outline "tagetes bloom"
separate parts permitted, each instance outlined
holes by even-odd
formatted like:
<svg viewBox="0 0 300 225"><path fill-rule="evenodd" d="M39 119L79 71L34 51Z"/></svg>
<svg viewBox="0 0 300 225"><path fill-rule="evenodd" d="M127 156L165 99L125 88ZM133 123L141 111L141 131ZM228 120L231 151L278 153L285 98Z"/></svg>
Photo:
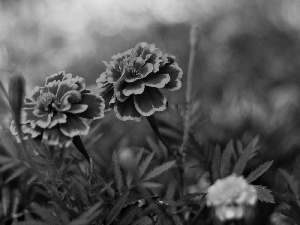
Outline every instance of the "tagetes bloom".
<svg viewBox="0 0 300 225"><path fill-rule="evenodd" d="M112 56L112 61L104 63L107 68L96 81L101 91L100 95L103 96L107 103L107 108L111 108L113 107L117 117L122 120L134 120L139 121L142 116L150 116L157 111L164 111L167 106L167 100L159 89L165 89L171 91L178 90L181 86L182 70L175 61L175 57L167 54L163 55L161 51L152 44L141 42L131 49L122 53Z"/></svg>
<svg viewBox="0 0 300 225"><path fill-rule="evenodd" d="M41 137L43 143L50 146L67 147L71 144L73 137L79 135L87 135L89 131L89 126L84 119L93 119L102 118L104 115L104 108L105 106L103 98L95 95L86 89L85 80L78 76L73 77L71 73L60 72L46 77L46 82L44 87L35 87L30 96L26 98L23 109L21 122L23 125L21 130L32 138L36 138Z"/></svg>
<svg viewBox="0 0 300 225"><path fill-rule="evenodd" d="M255 204L257 199L257 193L255 188L253 185L249 185L246 180L242 176L238 177L234 174L223 179L218 180L208 189L207 198L207 205L215 207L215 213L218 218L222 221L236 219L240 219L244 217L245 213L246 207Z"/></svg>

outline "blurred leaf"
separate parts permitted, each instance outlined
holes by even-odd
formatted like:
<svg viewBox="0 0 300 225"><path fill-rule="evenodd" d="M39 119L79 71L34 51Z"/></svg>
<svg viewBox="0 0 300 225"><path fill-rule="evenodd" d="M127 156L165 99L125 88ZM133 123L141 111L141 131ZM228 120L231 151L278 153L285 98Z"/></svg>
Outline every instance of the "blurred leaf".
<svg viewBox="0 0 300 225"><path fill-rule="evenodd" d="M141 185L142 186L145 188L153 189L160 188L163 186L162 184L154 182L142 182Z"/></svg>
<svg viewBox="0 0 300 225"><path fill-rule="evenodd" d="M300 201L299 197L300 199L299 187L299 183L295 180L294 176L293 176L289 174L285 171L281 169L279 171L282 176L284 177L287 182L288 186L292 192L295 198L296 202L300 208Z"/></svg>
<svg viewBox="0 0 300 225"><path fill-rule="evenodd" d="M272 191L268 189L264 186L258 185L256 185L257 195L258 200L262 201L260 202L275 203L273 195L271 193Z"/></svg>
<svg viewBox="0 0 300 225"><path fill-rule="evenodd" d="M247 176L246 181L247 179L248 183L250 183L254 181L259 177L265 173L271 166L273 162L273 161L274 160L270 161L264 163L258 167Z"/></svg>
<svg viewBox="0 0 300 225"><path fill-rule="evenodd" d="M42 220L42 221L55 225L62 225L61 221L53 214L53 209L51 208L46 208L42 206L37 204L38 203L32 203L31 206L32 212L36 213Z"/></svg>
<svg viewBox="0 0 300 225"><path fill-rule="evenodd" d="M135 206L132 206L130 207L124 211L124 216L121 217L119 223L118 221L118 225L131 225L134 218L135 217L140 217L142 215L142 211L139 207Z"/></svg>
<svg viewBox="0 0 300 225"><path fill-rule="evenodd" d="M141 178L144 174L146 171L146 170L149 166L151 161L152 161L154 154L153 152L150 154L143 160L138 168L139 168L139 178Z"/></svg>
<svg viewBox="0 0 300 225"><path fill-rule="evenodd" d="M171 162L167 162L157 167L156 167L151 171L147 174L146 175L142 180L145 181L152 179L156 177L165 172L174 166L177 163L174 161L169 161Z"/></svg>
<svg viewBox="0 0 300 225"><path fill-rule="evenodd" d="M74 220L69 224L67 225L88 225L95 219L99 216L101 207L102 207L102 202L99 202L95 204L90 208L82 214L81 215L80 217Z"/></svg>
<svg viewBox="0 0 300 225"><path fill-rule="evenodd" d="M135 221L132 225L152 225L153 224L151 219L147 216L143 217Z"/></svg>
<svg viewBox="0 0 300 225"><path fill-rule="evenodd" d="M114 204L112 208L107 214L106 218L107 224L108 225L114 222L114 221L118 216L120 213L122 209L125 205L130 192L131 191L127 191L123 194L122 194Z"/></svg>
<svg viewBox="0 0 300 225"><path fill-rule="evenodd" d="M235 165L233 169L233 173L234 173L239 176L240 175L242 174L245 168L248 161L256 151L258 148L257 144L258 140L258 136L251 141L243 151Z"/></svg>
<svg viewBox="0 0 300 225"><path fill-rule="evenodd" d="M215 181L220 178L220 173L219 175L220 167L220 162L221 154L221 150L219 145L217 145L214 150L214 152L213 156L211 169L212 177L213 181Z"/></svg>
<svg viewBox="0 0 300 225"><path fill-rule="evenodd" d="M9 177L5 179L5 183L7 183L16 178L20 176L24 173L27 168L25 167L21 167L17 169L9 176Z"/></svg>
<svg viewBox="0 0 300 225"><path fill-rule="evenodd" d="M232 155L234 150L233 146L233 142L234 141L230 140L222 154L220 161L220 178L223 178L229 175L232 163L231 164Z"/></svg>
<svg viewBox="0 0 300 225"><path fill-rule="evenodd" d="M123 188L123 180L121 170L120 168L118 156L116 152L114 152L112 158L113 162L114 174L116 185L118 192L121 193Z"/></svg>

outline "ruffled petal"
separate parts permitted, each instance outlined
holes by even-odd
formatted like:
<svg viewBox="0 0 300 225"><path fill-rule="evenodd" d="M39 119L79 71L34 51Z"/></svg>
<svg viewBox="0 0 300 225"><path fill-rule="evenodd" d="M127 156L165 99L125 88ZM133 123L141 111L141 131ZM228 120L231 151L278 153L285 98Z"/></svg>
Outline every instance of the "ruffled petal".
<svg viewBox="0 0 300 225"><path fill-rule="evenodd" d="M71 108L65 112L76 114L84 112L88 107L88 105L82 104L75 104L71 105Z"/></svg>
<svg viewBox="0 0 300 225"><path fill-rule="evenodd" d="M25 134L30 134L31 136L31 138L35 138L42 134L43 129L42 131L42 129L38 127L32 128L30 125L26 124L24 125L22 125L22 132Z"/></svg>
<svg viewBox="0 0 300 225"><path fill-rule="evenodd" d="M96 119L103 118L104 116L104 106L105 108L104 100L101 96L97 96L93 94L82 94L81 104L87 105L87 109L84 112L77 114L78 116L89 119Z"/></svg>
<svg viewBox="0 0 300 225"><path fill-rule="evenodd" d="M144 116L148 116L152 115L155 111L162 111L166 109L167 105L167 100L157 88L147 87L146 87L144 92L142 94L134 96L134 104L137 110L140 114Z"/></svg>
<svg viewBox="0 0 300 225"><path fill-rule="evenodd" d="M96 81L98 88L103 88L107 85L109 84L108 81L106 72L102 72L104 73L100 74L99 78L96 79Z"/></svg>
<svg viewBox="0 0 300 225"><path fill-rule="evenodd" d="M53 115L53 113L50 113L42 117L40 117L35 121L35 125L36 125L42 128L45 128L49 126L51 122L51 119Z"/></svg>
<svg viewBox="0 0 300 225"><path fill-rule="evenodd" d="M28 123L34 120L38 119L38 117L33 114L33 110L34 112L35 108L23 108L21 114L21 123L24 124Z"/></svg>
<svg viewBox="0 0 300 225"><path fill-rule="evenodd" d="M114 109L117 118L123 121L130 120L140 121L141 120L141 116L139 112L136 109L134 105L133 98L133 96L130 96L125 102L121 102L117 101L114 105Z"/></svg>
<svg viewBox="0 0 300 225"><path fill-rule="evenodd" d="M147 76L147 77L143 79L143 83L144 82L146 86L160 88L166 87L165 86L170 80L170 76L167 74L152 74L151 76Z"/></svg>
<svg viewBox="0 0 300 225"><path fill-rule="evenodd" d="M171 91L177 90L181 88L182 84L180 79L182 78L183 72L181 68L176 65L169 65L171 66L164 67L160 69L159 74L169 74L170 78L170 81L166 84L164 88L165 88Z"/></svg>
<svg viewBox="0 0 300 225"><path fill-rule="evenodd" d="M72 78L72 81L78 86L76 90L80 92L84 90L85 90L86 87L85 80L84 78L77 76L74 78Z"/></svg>
<svg viewBox="0 0 300 225"><path fill-rule="evenodd" d="M51 122L49 126L47 127L50 128L51 128L57 125L57 124L66 123L67 121L67 115L63 113L58 112L51 118Z"/></svg>
<svg viewBox="0 0 300 225"><path fill-rule="evenodd" d="M35 86L34 88L30 93L28 97L28 98L34 102L38 101L37 100L40 95L41 91L43 88L38 86Z"/></svg>
<svg viewBox="0 0 300 225"><path fill-rule="evenodd" d="M72 90L65 93L63 97L61 99L61 104L59 110L62 111L66 111L70 109L72 104L75 104L80 102L81 100L81 94L80 92L76 90Z"/></svg>
<svg viewBox="0 0 300 225"><path fill-rule="evenodd" d="M125 96L129 96L133 94L139 94L143 93L145 86L144 82L141 80L137 80L137 81L130 83L126 83L126 85L124 89L122 91Z"/></svg>
<svg viewBox="0 0 300 225"><path fill-rule="evenodd" d="M87 135L89 131L90 127L80 118L77 116L72 114L68 114L67 117L67 122L63 124L60 125L60 128L63 134L69 137L73 137L79 135Z"/></svg>
<svg viewBox="0 0 300 225"><path fill-rule="evenodd" d="M106 71L106 75L107 75L106 79L108 83L113 83L117 81L121 76L122 75L118 65L116 62L111 62L109 66L107 67Z"/></svg>
<svg viewBox="0 0 300 225"><path fill-rule="evenodd" d="M134 51L136 55L141 55L145 46L147 46L147 43L145 42L141 42L139 43L135 46Z"/></svg>
<svg viewBox="0 0 300 225"><path fill-rule="evenodd" d="M50 83L50 82L57 81L62 81L64 77L65 73L66 72L62 71L51 75L46 78L46 85Z"/></svg>
<svg viewBox="0 0 300 225"><path fill-rule="evenodd" d="M110 104L111 99L114 97L114 89L112 85L112 84L108 86L107 87L107 88L101 92L100 93L99 95L104 99L105 107L105 109L109 109L111 107Z"/></svg>
<svg viewBox="0 0 300 225"><path fill-rule="evenodd" d="M60 131L58 127L54 127L50 129L45 129L43 134L43 138L42 136L43 141L42 142L48 145L53 146L57 146L59 142L59 136L61 132Z"/></svg>
<svg viewBox="0 0 300 225"><path fill-rule="evenodd" d="M56 97L58 101L61 101L62 97L69 91L73 90L77 90L78 86L74 81L71 80L73 79L68 79L64 80L58 84L58 88L57 92Z"/></svg>
<svg viewBox="0 0 300 225"><path fill-rule="evenodd" d="M163 60L161 59L162 53L159 49L156 49L152 55L146 60L146 63L151 63L153 66L153 71L155 74L158 70L159 71L160 64Z"/></svg>
<svg viewBox="0 0 300 225"><path fill-rule="evenodd" d="M33 112L33 116L34 115L37 117L42 117L46 115L47 114L49 113L37 107L33 110L32 114Z"/></svg>
<svg viewBox="0 0 300 225"><path fill-rule="evenodd" d="M58 87L58 83L59 85L60 81L51 81L53 82L49 82L47 85L47 86L49 90L49 92L50 92L55 95L57 94Z"/></svg>
<svg viewBox="0 0 300 225"><path fill-rule="evenodd" d="M140 73L142 77L146 77L147 75L153 72L153 68L154 68L152 64L148 63L140 69Z"/></svg>
<svg viewBox="0 0 300 225"><path fill-rule="evenodd" d="M145 59L148 57L146 56L153 54L155 50L156 49L154 44L149 44L145 46L141 55L142 58Z"/></svg>
<svg viewBox="0 0 300 225"><path fill-rule="evenodd" d="M128 97L123 94L122 90L125 88L126 84L125 79L123 78L119 79L114 85L114 91L115 95L119 101L124 102Z"/></svg>

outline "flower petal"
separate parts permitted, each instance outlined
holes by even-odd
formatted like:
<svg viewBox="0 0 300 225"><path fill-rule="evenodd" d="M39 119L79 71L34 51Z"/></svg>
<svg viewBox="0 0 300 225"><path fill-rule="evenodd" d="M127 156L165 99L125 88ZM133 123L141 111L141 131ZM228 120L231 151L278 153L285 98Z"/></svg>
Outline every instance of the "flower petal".
<svg viewBox="0 0 300 225"><path fill-rule="evenodd" d="M154 73L150 75L143 79L143 83L144 82L146 86L160 88L166 87L165 86L170 80L170 76L167 74L154 74Z"/></svg>
<svg viewBox="0 0 300 225"><path fill-rule="evenodd" d="M58 101L61 101L62 97L69 91L73 90L77 90L78 86L74 81L71 80L73 79L68 79L64 80L58 84L58 88L57 92L56 97Z"/></svg>
<svg viewBox="0 0 300 225"><path fill-rule="evenodd" d="M68 114L67 117L67 122L63 124L60 125L60 128L63 134L69 137L73 137L79 135L87 135L89 131L90 127L80 118L77 116L72 114Z"/></svg>
<svg viewBox="0 0 300 225"><path fill-rule="evenodd" d="M40 128L39 127L33 128L29 125L27 124L23 125L22 126L22 132L25 134L30 134L31 136L31 138L35 138L42 134L42 131L44 131Z"/></svg>
<svg viewBox="0 0 300 225"><path fill-rule="evenodd" d="M133 94L139 94L143 93L145 86L144 82L141 80L137 80L137 81L130 83L126 83L126 85L124 89L122 91L125 96L129 96Z"/></svg>
<svg viewBox="0 0 300 225"><path fill-rule="evenodd" d="M84 90L85 90L86 87L85 80L84 78L77 76L74 78L72 78L72 81L77 85L78 85L77 89L76 90L80 92Z"/></svg>
<svg viewBox="0 0 300 225"><path fill-rule="evenodd" d="M115 95L119 101L124 102L128 97L123 94L122 90L125 88L126 84L125 79L123 78L119 79L114 85L114 91Z"/></svg>
<svg viewBox="0 0 300 225"><path fill-rule="evenodd" d="M24 124L31 122L32 120L36 120L37 118L38 117L34 115L33 112L35 109L36 108L23 108L21 114L21 123Z"/></svg>
<svg viewBox="0 0 300 225"><path fill-rule="evenodd" d="M149 74L153 72L153 68L154 68L152 64L148 63L145 65L140 69L140 73L142 77L145 77Z"/></svg>
<svg viewBox="0 0 300 225"><path fill-rule="evenodd" d="M87 105L87 109L84 112L77 114L78 116L83 117L89 119L96 119L103 118L104 116L104 109L105 107L104 100L101 96L97 96L93 94L82 94L81 104Z"/></svg>
<svg viewBox="0 0 300 225"><path fill-rule="evenodd" d="M51 118L51 122L49 126L47 127L50 128L51 128L57 125L57 124L66 123L67 119L66 121L67 117L66 114L65 114L58 112Z"/></svg>
<svg viewBox="0 0 300 225"><path fill-rule="evenodd" d="M33 110L32 114L33 112L33 116L34 115L37 117L42 117L46 115L47 114L49 113L37 107Z"/></svg>
<svg viewBox="0 0 300 225"><path fill-rule="evenodd" d="M49 90L49 92L50 92L55 95L57 94L58 87L58 83L59 85L60 81L51 81L53 82L49 82L47 85L47 86Z"/></svg>
<svg viewBox="0 0 300 225"><path fill-rule="evenodd" d="M50 113L42 117L40 117L35 121L35 125L36 125L42 128L45 128L49 126L51 122L51 119L53 115L53 113Z"/></svg>
<svg viewBox="0 0 300 225"><path fill-rule="evenodd" d="M145 46L141 55L142 58L145 59L146 59L146 58L150 53L150 55L154 53L155 49L156 49L154 44L149 44Z"/></svg>
<svg viewBox="0 0 300 225"><path fill-rule="evenodd" d="M61 101L61 104L59 110L62 111L66 111L70 109L72 104L75 104L81 101L81 93L79 91L75 90L73 90L66 92L63 97L62 95Z"/></svg>
<svg viewBox="0 0 300 225"><path fill-rule="evenodd" d="M40 95L41 89L44 89L38 86L35 86L34 88L30 93L28 97L28 98L34 102L36 102L38 98Z"/></svg>
<svg viewBox="0 0 300 225"><path fill-rule="evenodd" d="M117 118L123 121L130 120L140 121L141 120L141 116L139 112L136 109L134 105L133 98L133 96L132 96L127 99L127 100L123 102L117 101L114 106L114 110Z"/></svg>
<svg viewBox="0 0 300 225"><path fill-rule="evenodd" d="M59 140L60 131L58 127L54 127L51 129L45 129L43 135L42 140L43 138L43 143L44 143L51 146L58 146Z"/></svg>
<svg viewBox="0 0 300 225"><path fill-rule="evenodd" d="M61 71L57 73L51 75L46 78L46 85L50 83L50 82L57 81L62 81L64 77L65 73L64 71Z"/></svg>
<svg viewBox="0 0 300 225"><path fill-rule="evenodd" d="M145 46L147 46L147 43L145 42L141 42L139 43L135 46L134 51L136 55L141 55Z"/></svg>
<svg viewBox="0 0 300 225"><path fill-rule="evenodd" d="M75 113L74 114L85 112L88 107L88 105L84 104L75 104L71 105L71 108L65 112L71 113Z"/></svg>
<svg viewBox="0 0 300 225"><path fill-rule="evenodd" d="M163 67L162 67L158 73L163 74L169 74L170 78L170 82L167 83L164 88L168 89L168 90L172 91L180 89L180 88L182 84L180 79L182 78L183 72L181 68L179 66L175 65L169 65L171 66Z"/></svg>
<svg viewBox="0 0 300 225"><path fill-rule="evenodd" d="M155 111L162 111L166 109L167 105L167 100L157 88L147 87L146 87L143 93L139 95L134 95L134 104L137 110L140 114L144 116L148 116L152 115Z"/></svg>

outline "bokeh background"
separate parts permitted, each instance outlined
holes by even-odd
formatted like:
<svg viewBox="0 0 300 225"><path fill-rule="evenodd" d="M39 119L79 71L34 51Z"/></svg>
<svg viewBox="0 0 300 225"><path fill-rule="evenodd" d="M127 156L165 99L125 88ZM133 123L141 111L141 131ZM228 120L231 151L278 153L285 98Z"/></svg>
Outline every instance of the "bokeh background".
<svg viewBox="0 0 300 225"><path fill-rule="evenodd" d="M5 83L14 73L22 73L25 77L29 90L37 85L43 85L46 76L62 70L84 77L91 90L97 92L95 80L106 69L102 61L109 61L111 56L133 47L139 42L144 41L153 43L165 53L176 55L178 63L184 71L182 90L167 94L171 105L183 105L185 100L186 74L190 48L188 41L191 24L198 25L198 33L195 64L193 70L193 102L201 104L197 111L204 119L193 133L197 141L201 144L208 142L225 144L231 139L241 139L243 143L248 143L254 136L259 135L261 144L261 151L254 164L264 161L274 159L276 168L284 168L300 179L300 90L300 0L191 0L187 1L177 0L154 0L150 1L134 0L62 0L0 0L0 78ZM108 112L106 116L101 122L101 138L96 140L99 144L95 152L108 152L126 146L147 146L147 139L153 134L146 122L122 122L117 120L112 112ZM9 119L2 110L2 132L6 132ZM270 178L269 183L275 185L274 180ZM106 157L101 154L104 163Z"/></svg>

